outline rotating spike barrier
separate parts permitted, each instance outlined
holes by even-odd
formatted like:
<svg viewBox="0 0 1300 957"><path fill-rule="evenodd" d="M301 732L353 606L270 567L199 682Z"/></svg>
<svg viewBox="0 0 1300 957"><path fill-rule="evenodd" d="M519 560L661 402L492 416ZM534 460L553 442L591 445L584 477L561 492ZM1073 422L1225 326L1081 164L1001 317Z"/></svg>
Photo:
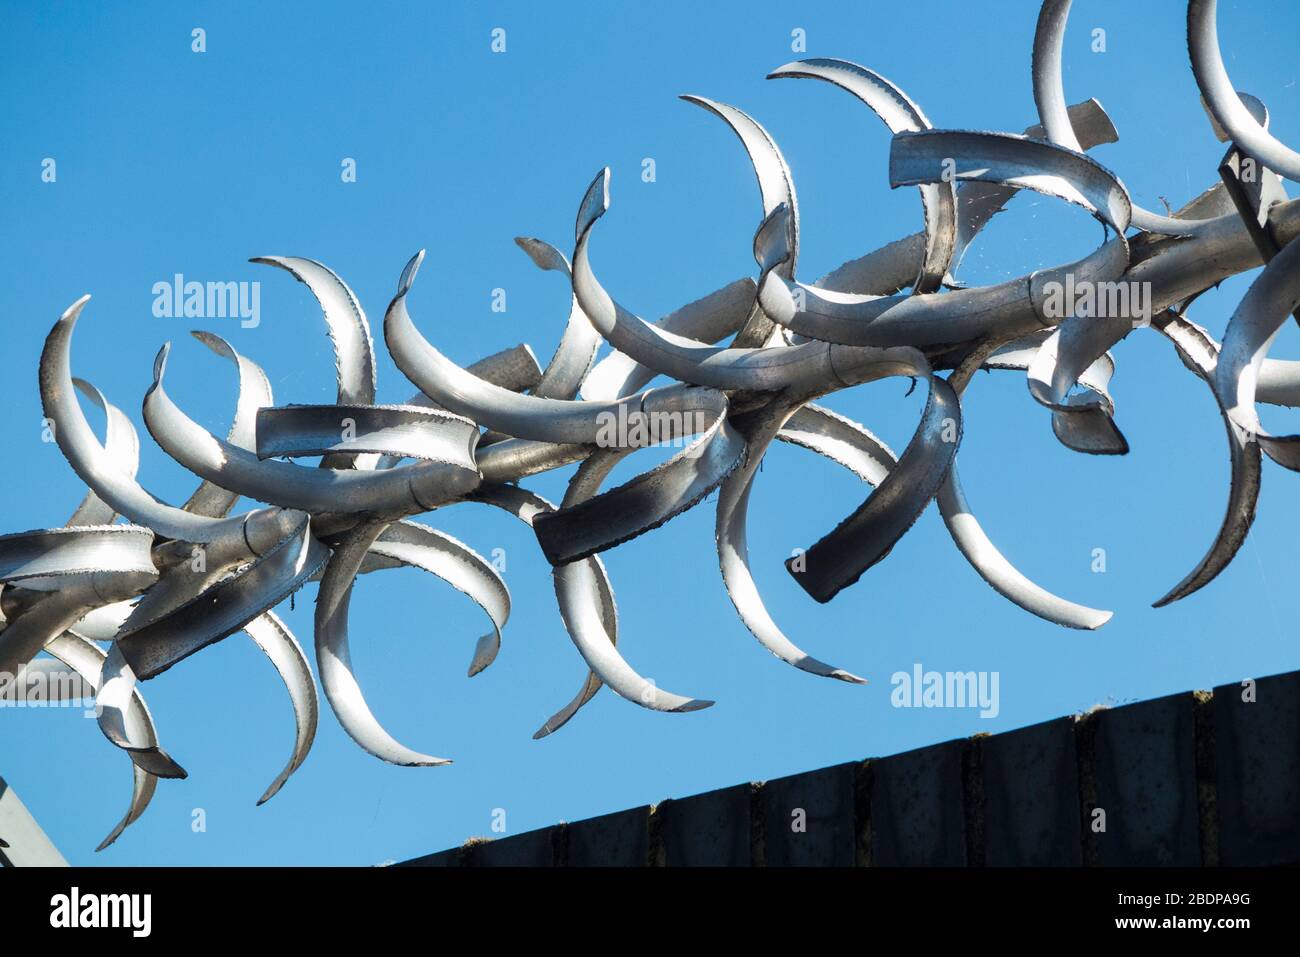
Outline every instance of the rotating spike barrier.
<svg viewBox="0 0 1300 957"><path fill-rule="evenodd" d="M825 57L786 64L769 76L825 80L860 99L892 133L888 185L919 189L925 229L851 262L812 285L798 280L799 213L791 172L769 133L741 109L697 96L683 97L722 120L738 136L756 172L763 211L752 241L757 277L737 280L653 323L621 306L594 273L589 254L612 195L608 169L598 173L578 204L572 259L542 239L515 240L539 268L563 274L573 293L561 344L543 370L525 345L460 368L426 339L409 303L424 253L406 263L383 319L383 339L396 365L419 391L404 405L378 405L372 334L363 308L341 277L310 258L258 257L305 284L320 303L337 358L337 404L276 406L262 368L212 333L194 335L239 372L233 424L224 438L208 433L167 395L168 343L158 353L142 416L154 441L201 482L182 507L160 502L136 480L140 440L128 417L69 366L71 339L90 297L79 299L52 326L39 364L39 390L58 448L90 490L64 527L0 536L0 683L16 684L32 673L83 681L95 690L99 729L132 763L130 807L100 847L111 843L147 809L159 779L186 775L162 746L141 685L214 642L244 631L283 677L297 721L289 761L259 799L270 800L308 756L317 728L319 697L307 654L274 609L308 581L318 581L314 646L320 687L342 726L362 749L394 765L433 766L450 762L397 742L374 717L350 664L349 603L359 575L406 566L434 574L471 598L488 618L468 665L471 677L494 662L511 612L510 591L490 561L414 516L461 502L501 508L529 526L550 565L563 622L588 670L575 697L541 725L537 738L559 730L605 685L633 704L661 712L693 712L713 702L657 688L620 653L614 591L600 555L716 497L716 544L723 582L742 621L769 653L808 673L859 684L861 677L807 654L768 613L750 570L746 534L751 487L772 441L785 441L835 461L872 488L860 505L809 549L791 575L816 602L828 602L883 559L933 499L960 553L997 592L1029 613L1066 628L1099 629L1112 615L1045 591L1004 558L973 514L957 475L964 391L978 369L1020 371L1060 443L1084 454L1124 454L1129 447L1115 420L1112 348L1132 333L1158 333L1214 395L1227 432L1232 475L1224 519L1206 555L1155 604L1170 604L1210 584L1239 551L1254 518L1263 456L1300 471L1300 436L1266 433L1255 404L1300 407L1300 363L1268 359L1269 345L1300 301L1300 201L1288 201L1280 178L1300 179L1300 156L1269 133L1265 105L1231 86L1217 43L1215 0L1191 0L1187 18L1187 49L1212 132L1229 147L1215 183L1183 209L1165 216L1135 206L1120 179L1085 152L1118 136L1097 101L1068 105L1060 68L1070 0L1046 0L1033 41L1032 86L1041 124L1018 133L936 129L901 88L861 65ZM1103 243L1082 259L995 285L970 287L957 278L962 257L984 225L1020 189L1083 207L1103 225ZM913 378L929 396L910 442L897 456L866 428L817 404L822 396L888 377ZM1264 263L1218 344L1188 313L1207 288ZM640 448L671 443L682 447L669 460L617 487L602 488L614 467ZM524 488L527 477L579 464L558 505ZM1149 298L1141 314L1098 305L1140 285ZM84 417L78 393L106 415L102 442ZM242 496L267 506L231 514ZM320 468L293 462L320 455Z"/></svg>

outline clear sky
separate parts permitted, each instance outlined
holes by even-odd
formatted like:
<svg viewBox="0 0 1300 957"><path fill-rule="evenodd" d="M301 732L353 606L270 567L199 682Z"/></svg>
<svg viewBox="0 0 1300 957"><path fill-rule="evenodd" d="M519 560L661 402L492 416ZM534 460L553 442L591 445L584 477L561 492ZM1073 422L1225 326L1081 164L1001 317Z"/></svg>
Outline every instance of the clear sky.
<svg viewBox="0 0 1300 957"><path fill-rule="evenodd" d="M61 526L85 491L54 445L41 443L37 361L51 324L81 294L93 293L74 342L73 367L133 416L144 440L140 478L154 494L179 505L197 482L150 441L139 412L157 347L174 341L168 390L202 424L224 435L236 391L233 371L187 336L194 322L152 316L152 284L172 278L261 282L261 325L203 321L268 371L279 403L333 402L334 361L314 299L286 274L246 262L252 255L303 255L328 263L356 289L377 332L403 263L420 247L430 250L410 306L428 339L460 363L527 341L544 363L562 332L570 294L559 276L537 271L510 239L533 234L569 250L576 206L595 172L612 167L612 206L592 247L600 278L622 303L651 319L754 270L750 241L760 213L757 188L739 143L720 121L675 96L696 92L744 108L772 132L794 171L802 212L800 278L807 281L921 225L917 192L887 188L888 131L861 104L825 83L764 80L766 72L803 55L854 59L899 83L939 127L1020 131L1035 119L1029 68L1036 2L662 3L642 4L416 3L4 4L0 44L0 407L0 530ZM126 808L130 763L75 709L0 712L0 771L74 864L369 864L415 857L490 831L496 808L511 832L982 732L1004 731L1070 712L1300 668L1288 593L1298 571L1296 478L1268 462L1255 530L1232 566L1211 586L1168 609L1149 605L1194 566L1212 540L1226 503L1228 468L1223 428L1210 394L1155 331L1140 330L1115 350L1117 419L1133 447L1127 458L1081 456L1062 447L1017 372L980 375L968 392L960 469L973 509L1005 555L1047 589L1117 614L1096 634L1057 629L999 598L964 562L932 507L882 564L826 607L807 599L780 563L851 513L868 490L839 467L787 445L770 452L753 495L749 540L756 575L774 617L807 652L870 678L863 688L802 674L765 653L737 619L717 572L712 501L607 554L628 660L666 689L718 700L711 710L678 716L646 712L606 690L560 733L538 742L530 734L577 691L586 669L561 627L547 566L527 528L491 508L462 504L422 518L486 553L504 548L514 609L497 663L470 681L464 671L483 620L451 587L410 569L364 577L352 601L353 659L374 711L398 740L456 763L422 770L387 766L353 746L324 704L314 753L274 800L253 806L289 755L293 723L282 685L252 641L236 634L143 686L165 746L191 773L186 782L162 782L151 809L106 853L91 852ZM1077 1L1065 45L1067 100L1100 99L1122 139L1095 151L1148 209L1180 205L1213 183L1224 147L1213 138L1187 64L1183 3ZM1278 137L1300 144L1300 98L1294 52L1300 14L1291 2L1222 2L1218 25L1233 82L1268 103ZM961 274L970 283L994 282L1076 258L1097 245L1099 228L1083 211L1029 193L1015 198L970 251ZM891 673L924 669L999 672L1001 713L891 708ZM827 400L902 450L925 401L896 378ZM1191 316L1219 337L1250 276L1202 297ZM379 342L379 401L403 401L412 391ZM310 649L314 584L280 612ZM524 483L558 501L569 470ZM1300 334L1288 324L1272 355L1296 358ZM1265 426L1285 431L1293 415L1265 409ZM619 469L622 478L658 460L643 452ZM492 289L507 290L507 312L491 311ZM206 53L191 52L193 28L206 29ZM356 160L357 182L341 182L343 159ZM791 52L794 29L806 30L807 53ZM57 161L57 181L41 182L43 159ZM1105 29L1106 52L1091 52L1094 27ZM507 31L504 54L489 48L496 27ZM656 182L639 177L645 157L656 160Z"/></svg>

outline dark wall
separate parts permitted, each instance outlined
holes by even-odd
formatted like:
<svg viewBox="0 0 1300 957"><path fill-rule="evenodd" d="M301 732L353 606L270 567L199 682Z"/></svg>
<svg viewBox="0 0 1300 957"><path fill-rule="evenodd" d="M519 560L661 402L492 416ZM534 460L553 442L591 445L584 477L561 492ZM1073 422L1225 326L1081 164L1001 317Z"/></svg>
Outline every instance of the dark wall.
<svg viewBox="0 0 1300 957"><path fill-rule="evenodd" d="M574 866L1207 865L1300 864L1300 671L1202 692L1191 692L1055 720L1005 733L952 741L892 756L834 766L771 781L737 786L490 841L474 838L462 846L406 862L401 866Z"/></svg>

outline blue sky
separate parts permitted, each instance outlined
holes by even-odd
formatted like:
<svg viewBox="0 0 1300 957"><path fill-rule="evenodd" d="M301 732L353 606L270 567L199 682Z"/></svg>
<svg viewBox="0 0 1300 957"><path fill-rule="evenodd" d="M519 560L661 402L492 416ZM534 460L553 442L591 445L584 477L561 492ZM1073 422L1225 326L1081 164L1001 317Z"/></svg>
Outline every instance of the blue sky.
<svg viewBox="0 0 1300 957"><path fill-rule="evenodd" d="M202 424L224 434L235 393L234 372L188 337L193 321L152 316L152 284L172 278L261 282L261 325L249 330L226 318L202 322L266 368L280 404L334 401L333 355L308 289L247 257L272 254L319 258L352 284L377 331L403 264L420 247L430 251L410 305L417 324L438 347L463 364L524 340L546 361L562 330L569 294L561 278L537 271L510 239L533 234L568 249L581 193L602 165L612 167L612 204L593 249L600 278L622 303L651 319L754 270L749 244L761 209L741 146L721 122L675 97L691 92L740 106L769 128L792 166L802 207L800 277L809 280L921 225L916 191L887 188L888 132L862 105L824 83L764 80L767 71L805 55L854 59L899 83L939 127L1020 130L1035 119L1028 68L1037 4L1000 1L991 15L959 2L576 5L564 13L526 4L7 4L0 39L0 356L2 531L62 525L85 491L55 446L41 443L36 367L45 334L72 300L93 293L74 342L73 368L131 414L144 439L140 479L155 495L180 504L197 482L149 441L138 412L158 346L174 341L168 391ZM566 729L538 743L531 732L577 690L586 669L561 627L547 567L528 530L501 512L462 504L422 519L487 553L504 548L514 609L497 663L470 681L463 672L483 623L476 608L447 586L411 570L367 575L352 600L353 657L374 711L399 741L456 760L448 768L390 768L356 748L325 709L313 754L273 801L253 806L289 754L293 721L278 677L248 638L237 634L143 686L165 745L191 773L185 782L163 782L148 813L104 854L91 851L126 808L129 764L76 709L0 713L0 771L74 864L369 864L431 852L490 831L494 809L504 809L509 832L986 731L995 733L1082 709L1300 668L1287 597L1300 521L1294 477L1268 462L1255 530L1232 566L1213 585L1165 610L1148 606L1198 562L1222 518L1229 473L1222 425L1210 395L1156 332L1141 330L1117 348L1116 415L1133 448L1126 458L1080 456L1059 445L1020 373L981 374L968 391L960 470L972 506L1003 553L1045 588L1117 614L1099 633L1069 632L1036 619L995 595L957 553L933 507L880 565L826 607L808 600L780 563L852 512L867 490L837 466L785 445L769 453L751 503L750 555L772 615L806 651L870 678L862 688L801 674L763 652L736 617L718 575L710 503L607 555L628 660L666 689L718 700L707 712L652 714L603 691ZM1067 100L1100 99L1122 138L1095 151L1146 207L1178 206L1213 183L1224 147L1211 136L1186 59L1183 3L1077 2L1065 46ZM1300 92L1292 47L1300 16L1290 3L1222 2L1218 23L1234 84L1266 101L1280 139L1300 144ZM1097 226L1079 209L1023 194L984 233L963 266L968 283L994 282L1078 257L1097 244ZM924 668L1000 672L1001 714L891 708L890 674ZM891 379L828 400L902 450L922 408L923 392ZM1203 296L1191 316L1219 336L1250 276ZM413 391L379 346L379 401L402 401ZM310 648L313 584L283 616ZM568 470L525 483L558 501ZM1287 326L1272 355L1299 357L1297 329ZM1265 409L1265 426L1284 429L1291 414ZM492 289L507 290L507 312L490 311ZM207 52L191 52L192 28L206 29ZM622 478L656 461L653 455L623 463ZM640 181L643 158L655 158L657 182ZM1092 28L1106 30L1106 52L1090 51ZM356 159L357 182L340 182L345 157ZM793 29L806 30L807 53L791 52ZM506 53L489 49L495 27L506 29ZM57 182L41 182L44 158L56 159ZM1106 549L1107 572L1092 572L1093 549Z"/></svg>

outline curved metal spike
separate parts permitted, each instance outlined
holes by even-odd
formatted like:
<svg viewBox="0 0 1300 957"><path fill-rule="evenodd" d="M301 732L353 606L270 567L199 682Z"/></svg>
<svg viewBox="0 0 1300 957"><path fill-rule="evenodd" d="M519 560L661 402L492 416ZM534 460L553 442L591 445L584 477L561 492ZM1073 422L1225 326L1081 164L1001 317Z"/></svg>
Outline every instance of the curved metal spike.
<svg viewBox="0 0 1300 957"><path fill-rule="evenodd" d="M343 728L362 749L388 763L405 766L437 766L451 764L450 760L415 751L400 744L385 731L369 708L353 672L349 650L348 613L353 585L367 552L387 526L386 522L373 522L358 526L336 548L325 569L316 603L315 630L317 663L325 696Z"/></svg>
<svg viewBox="0 0 1300 957"><path fill-rule="evenodd" d="M767 78L796 77L822 79L849 92L870 108L893 133L929 129L932 125L921 109L896 85L877 73L850 61L827 58L814 58L786 64L769 74ZM925 251L919 272L912 284L914 293L928 293L938 291L953 262L958 240L958 221L955 180L947 180L936 183L924 183L919 186L924 212ZM787 278L793 278L793 259L790 274Z"/></svg>
<svg viewBox="0 0 1300 957"><path fill-rule="evenodd" d="M282 620L269 609L246 624L244 630L270 660L286 686L295 717L295 741L289 762L260 797L257 804L264 804L277 794L289 778L304 762L311 748L317 729L319 708L314 682L306 656L300 644Z"/></svg>
<svg viewBox="0 0 1300 957"><path fill-rule="evenodd" d="M530 491L511 485L485 485L474 493L474 500L502 509L531 527L538 516L555 510L555 505ZM612 646L617 646L618 630L618 614L612 588L603 564L598 555L581 561L590 563L592 590L578 598L591 602L601 631ZM535 740L548 736L567 724L585 704L590 701L604 684L595 671L589 670L581 688L572 700L543 723L533 736ZM576 637L570 634L575 643L587 640L586 636Z"/></svg>
<svg viewBox="0 0 1300 957"><path fill-rule="evenodd" d="M273 404L272 389L265 373L260 366L240 354L222 337L203 331L192 331L191 335L218 355L234 364L238 374L238 391L233 419L226 441L232 445L250 451L255 448L258 409ZM226 518L240 497L213 483L204 481L182 507L187 511L216 518Z"/></svg>
<svg viewBox="0 0 1300 957"><path fill-rule="evenodd" d="M1236 144L1268 168L1294 181L1300 182L1300 155L1268 133L1262 121L1254 116L1235 90L1227 73L1219 50L1216 17L1218 0L1189 0L1187 18L1187 40L1193 73L1208 110L1216 122Z"/></svg>
<svg viewBox="0 0 1300 957"><path fill-rule="evenodd" d="M107 457L126 477L135 478L139 463L139 439L134 427L127 416L119 409L108 402L101 392L86 380L74 378L72 383L84 396L104 412L106 423L104 449ZM88 491L86 496L66 523L68 527L112 524L118 515L113 508L103 501L92 491Z"/></svg>
<svg viewBox="0 0 1300 957"><path fill-rule="evenodd" d="M92 642L69 633L51 639L45 650L72 669L92 687L99 687L107 654ZM156 790L158 778L133 761L132 765L133 777L132 796L126 813L114 828L96 848L96 853L103 850L115 842L125 829L141 817L151 801ZM137 688L132 694L128 708L128 718L132 725L140 727L139 738L147 747L156 747L158 740L152 717L143 698Z"/></svg>

